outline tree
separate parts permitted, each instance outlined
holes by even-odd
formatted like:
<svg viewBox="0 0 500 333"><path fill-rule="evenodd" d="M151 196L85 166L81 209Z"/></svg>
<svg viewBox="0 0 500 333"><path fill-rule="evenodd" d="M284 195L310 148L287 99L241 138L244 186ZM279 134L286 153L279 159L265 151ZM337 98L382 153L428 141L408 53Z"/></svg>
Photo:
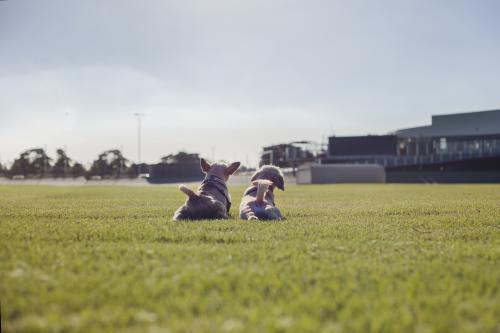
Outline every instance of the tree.
<svg viewBox="0 0 500 333"><path fill-rule="evenodd" d="M181 151L176 154L172 154L165 156L161 158L161 163L170 164L198 164L200 160L199 154L191 153Z"/></svg>
<svg viewBox="0 0 500 333"><path fill-rule="evenodd" d="M65 151L61 149L57 149L57 159L55 163L52 167L51 170L52 176L56 178L61 177L65 178L69 175L70 171L70 167L71 159L66 155Z"/></svg>
<svg viewBox="0 0 500 333"><path fill-rule="evenodd" d="M29 155L28 151L24 151L26 152L21 153L19 158L15 160L11 167L10 172L12 176L22 175L22 176L26 177L30 171L30 166Z"/></svg>
<svg viewBox="0 0 500 333"><path fill-rule="evenodd" d="M44 149L39 148L35 149L31 149L21 153L19 158L15 160L9 172L11 176L21 175L25 177L35 177L40 178L45 176L49 173L50 167L50 162L52 159L46 155Z"/></svg>
<svg viewBox="0 0 500 333"><path fill-rule="evenodd" d="M73 178L84 177L86 172L86 171L82 164L78 163L76 163L71 167L70 171L71 175Z"/></svg>
<svg viewBox="0 0 500 333"><path fill-rule="evenodd" d="M91 178L95 176L98 176L102 178L119 178L125 176L126 174L125 172L127 168L128 159L125 158L119 150L108 150L99 155L97 159L93 163L90 169L87 173L87 178Z"/></svg>
<svg viewBox="0 0 500 333"><path fill-rule="evenodd" d="M130 165L131 166L127 168L126 173L128 177L129 178L133 179L138 177L139 176L139 172L138 165L137 165L134 163Z"/></svg>

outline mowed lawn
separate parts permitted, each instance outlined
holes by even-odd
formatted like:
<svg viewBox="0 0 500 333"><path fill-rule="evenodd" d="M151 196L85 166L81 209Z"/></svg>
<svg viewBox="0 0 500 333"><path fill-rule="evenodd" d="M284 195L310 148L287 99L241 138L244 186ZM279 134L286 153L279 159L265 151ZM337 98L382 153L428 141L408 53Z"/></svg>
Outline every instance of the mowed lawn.
<svg viewBox="0 0 500 333"><path fill-rule="evenodd" d="M234 202L230 221L170 222L174 211L185 199L176 187L90 187L0 186L0 292L2 331L7 332L47 331L114 332L500 332L500 185L335 185L289 186L286 191L276 193L277 202L287 220L279 222L245 222L237 219L237 209L244 187L231 187Z"/></svg>

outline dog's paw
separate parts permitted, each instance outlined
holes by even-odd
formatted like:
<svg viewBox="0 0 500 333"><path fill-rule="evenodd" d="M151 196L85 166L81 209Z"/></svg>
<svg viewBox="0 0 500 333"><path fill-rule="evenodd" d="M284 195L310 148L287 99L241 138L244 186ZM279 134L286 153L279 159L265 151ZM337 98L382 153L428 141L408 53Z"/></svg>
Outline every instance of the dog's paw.
<svg viewBox="0 0 500 333"><path fill-rule="evenodd" d="M258 220L260 219L256 216L254 215L252 215L248 217L247 220Z"/></svg>

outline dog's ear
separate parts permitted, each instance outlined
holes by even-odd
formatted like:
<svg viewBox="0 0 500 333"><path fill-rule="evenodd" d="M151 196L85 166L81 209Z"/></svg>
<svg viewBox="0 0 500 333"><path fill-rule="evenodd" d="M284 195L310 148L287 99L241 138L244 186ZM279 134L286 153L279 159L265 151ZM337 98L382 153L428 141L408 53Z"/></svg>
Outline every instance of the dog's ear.
<svg viewBox="0 0 500 333"><path fill-rule="evenodd" d="M283 191L285 190L284 185L284 180L282 175L278 175L271 177L274 179L272 180L276 187Z"/></svg>
<svg viewBox="0 0 500 333"><path fill-rule="evenodd" d="M205 159L201 158L200 163L201 168L203 172L208 173L208 172L211 168L211 166Z"/></svg>
<svg viewBox="0 0 500 333"><path fill-rule="evenodd" d="M260 171L256 171L253 175L250 181L252 182L257 180L259 175L260 175L261 171L259 170Z"/></svg>
<svg viewBox="0 0 500 333"><path fill-rule="evenodd" d="M233 162L227 167L226 168L224 172L226 176L229 176L233 174L237 171L240 166L241 163L239 162Z"/></svg>

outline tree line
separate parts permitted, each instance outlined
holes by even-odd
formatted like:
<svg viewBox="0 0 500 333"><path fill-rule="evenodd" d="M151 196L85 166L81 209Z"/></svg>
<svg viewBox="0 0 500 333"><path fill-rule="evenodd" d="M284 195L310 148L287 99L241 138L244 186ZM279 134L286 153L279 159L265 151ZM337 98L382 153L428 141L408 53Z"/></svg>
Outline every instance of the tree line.
<svg viewBox="0 0 500 333"><path fill-rule="evenodd" d="M5 177L17 179L22 178L73 178L84 177L87 179L103 179L136 178L138 175L138 168L136 164L131 162L123 156L120 150L108 150L98 155L97 159L94 160L90 168L86 169L82 164L75 161L69 157L63 149L56 149L57 157L54 159L48 156L44 149L38 148L25 150L13 163L10 168L0 165L0 174Z"/></svg>
<svg viewBox="0 0 500 333"><path fill-rule="evenodd" d="M40 148L36 148L23 151L9 168L0 164L0 177L6 177L12 179L55 178L76 178L83 177L87 179L104 179L137 178L140 172L148 173L150 166L145 164L138 165L125 158L120 150L114 149L103 152L94 160L90 168L87 169L81 164L68 157L64 149L57 149L55 159L48 156L44 149ZM180 152L161 157L159 164L167 164L188 165L199 164L200 158L199 154L180 151ZM242 165L238 171L251 171L255 169L246 167Z"/></svg>

